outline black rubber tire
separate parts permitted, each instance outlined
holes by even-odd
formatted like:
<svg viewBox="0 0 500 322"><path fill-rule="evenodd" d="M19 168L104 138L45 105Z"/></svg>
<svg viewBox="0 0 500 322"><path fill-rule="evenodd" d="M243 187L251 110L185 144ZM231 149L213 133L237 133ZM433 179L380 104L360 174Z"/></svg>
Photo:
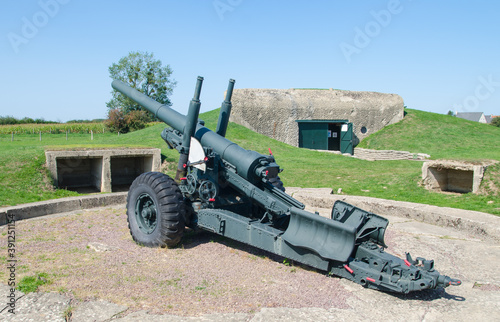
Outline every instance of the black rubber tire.
<svg viewBox="0 0 500 322"><path fill-rule="evenodd" d="M148 172L140 175L134 180L129 190L127 198L127 217L129 229L133 239L138 244L149 247L172 247L178 244L182 237L185 227L185 208L183 205L183 197L177 184L173 179L163 173L155 172ZM137 204L142 202L145 198L155 203L152 207L155 211L155 223L148 226L151 232L145 232L145 227L141 228L136 211Z"/></svg>

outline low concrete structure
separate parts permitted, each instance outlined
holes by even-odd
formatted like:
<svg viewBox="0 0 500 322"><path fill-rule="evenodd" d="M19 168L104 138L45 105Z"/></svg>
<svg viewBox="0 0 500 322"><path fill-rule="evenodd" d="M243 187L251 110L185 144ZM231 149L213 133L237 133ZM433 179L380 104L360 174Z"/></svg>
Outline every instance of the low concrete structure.
<svg viewBox="0 0 500 322"><path fill-rule="evenodd" d="M43 201L0 208L0 226L5 225L12 221L17 221L35 218L44 216L81 210L102 207L122 205L122 206L126 204L127 192L116 192L118 193L100 194L95 194L84 196L72 197L68 197Z"/></svg>
<svg viewBox="0 0 500 322"><path fill-rule="evenodd" d="M354 148L354 157L359 159L371 161L384 160L408 160L421 161L430 158L430 155L422 153L411 153L407 151L387 150L378 150L359 148Z"/></svg>
<svg viewBox="0 0 500 322"><path fill-rule="evenodd" d="M83 189L105 192L110 192L127 188L137 176L145 172L154 171L159 171L161 162L161 158L160 149L152 148L146 148L142 149L111 149L89 150L69 150L45 151L47 166L50 172L55 186L72 190Z"/></svg>
<svg viewBox="0 0 500 322"><path fill-rule="evenodd" d="M252 130L293 146L299 146L299 125L297 121L312 120L319 120L335 122L339 120L345 120L353 124L354 146L360 140L390 124L396 123L404 118L404 101L399 95L374 92L362 92L342 90L286 89L235 89L232 98L233 107L230 120Z"/></svg>
<svg viewBox="0 0 500 322"><path fill-rule="evenodd" d="M427 189L447 192L468 193L478 193L481 182L483 178L485 169L490 164L476 164L459 161L437 160L433 161L424 162L422 169L422 180Z"/></svg>

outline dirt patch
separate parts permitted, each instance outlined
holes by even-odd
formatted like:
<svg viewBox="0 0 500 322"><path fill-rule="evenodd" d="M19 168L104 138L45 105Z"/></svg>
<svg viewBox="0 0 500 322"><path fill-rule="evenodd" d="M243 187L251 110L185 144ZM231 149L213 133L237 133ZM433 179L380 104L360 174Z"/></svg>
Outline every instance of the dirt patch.
<svg viewBox="0 0 500 322"><path fill-rule="evenodd" d="M334 308L347 308L346 298L353 295L344 289L338 278L327 277L324 273L292 265L282 258L209 233L190 233L184 238L182 246L172 249L156 249L141 247L133 242L128 230L125 209L109 209L97 211L86 211L71 215L18 222L16 229L18 257L18 279L41 272L49 274L52 284L42 286L39 291L54 291L71 295L81 301L97 298L128 306L131 311L148 310L153 313L165 313L189 316L211 313L242 312L249 313L258 311L263 307L286 307L291 308L318 307L327 309ZM6 253L6 238L1 238L1 253ZM6 226L0 228L1 234L6 232ZM100 251L95 250L98 242Z"/></svg>
<svg viewBox="0 0 500 322"><path fill-rule="evenodd" d="M487 283L483 284L478 282L475 282L473 286L474 289L478 289L482 291L500 291L500 286L492 284Z"/></svg>
<svg viewBox="0 0 500 322"><path fill-rule="evenodd" d="M177 162L173 161L168 161L166 158L162 163L160 167L160 172L165 173L167 173L171 171L175 171L177 168Z"/></svg>

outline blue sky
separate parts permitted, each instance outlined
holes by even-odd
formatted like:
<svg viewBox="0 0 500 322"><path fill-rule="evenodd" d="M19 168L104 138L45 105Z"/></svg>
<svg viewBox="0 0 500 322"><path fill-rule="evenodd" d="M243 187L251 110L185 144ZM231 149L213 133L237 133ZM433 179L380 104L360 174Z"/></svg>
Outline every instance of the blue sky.
<svg viewBox="0 0 500 322"><path fill-rule="evenodd" d="M109 1L52 0L26 1L1 0L0 22L0 115L58 120L105 118L111 90L108 67L132 51L148 51L173 69L173 77L178 83L172 96L173 108L185 114L199 74L205 78L201 96L202 112L219 107L229 79L236 78L236 88L330 88L395 93L401 95L407 107L444 114L451 110L500 115L500 1L427 1L423 0L345 1L263 1L259 0Z"/></svg>

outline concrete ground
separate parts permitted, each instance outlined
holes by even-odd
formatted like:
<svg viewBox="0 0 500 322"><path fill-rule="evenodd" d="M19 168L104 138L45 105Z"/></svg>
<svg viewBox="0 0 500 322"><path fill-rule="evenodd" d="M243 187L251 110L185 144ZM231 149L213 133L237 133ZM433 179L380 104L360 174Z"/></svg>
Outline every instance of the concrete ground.
<svg viewBox="0 0 500 322"><path fill-rule="evenodd" d="M145 311L129 312L128 307L100 300L85 302L75 305L69 297L56 293L35 293L23 294L16 291L16 315L8 312L9 306L1 305L0 319L6 321L64 321L64 312L71 312L71 321L279 321L366 321L500 321L500 274L497 266L500 261L500 235L497 228L500 227L500 218L483 213L459 211L448 208L443 208L365 198L331 195L327 190L321 189L288 189L293 195L307 204L309 209L327 215L333 199L341 199L363 208L380 208L377 213L389 219L390 223L386 237L389 241L389 252L402 257L407 250L415 256L423 256L436 260L436 269L442 273L463 280L461 286L437 290L413 293L409 295L394 295L366 289L345 279L340 281L348 295L347 300L348 308L264 308L254 313L211 314L202 316L184 317L169 315L152 315ZM0 289L0 297L6 301L10 292L6 284L1 284ZM417 213L415 219L408 213ZM484 226L495 226L487 230ZM99 213L99 208L91 210ZM57 215L64 216L65 212Z"/></svg>

